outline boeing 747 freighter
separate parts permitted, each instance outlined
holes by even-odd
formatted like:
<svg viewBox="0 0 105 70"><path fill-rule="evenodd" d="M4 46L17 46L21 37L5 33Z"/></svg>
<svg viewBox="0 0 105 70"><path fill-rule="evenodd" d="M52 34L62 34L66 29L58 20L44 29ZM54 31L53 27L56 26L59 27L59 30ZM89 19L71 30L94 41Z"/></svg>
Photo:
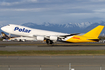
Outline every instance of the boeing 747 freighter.
<svg viewBox="0 0 105 70"><path fill-rule="evenodd" d="M1 30L10 34L19 35L17 36L22 36L24 37L20 39L23 40L25 40L25 38L32 38L32 40L42 41L46 41L47 44L53 44L53 43L58 41L63 42L77 43L86 42L98 42L99 40L98 36L99 36L104 27L105 26L100 25L96 27L88 32L82 35L78 34L80 33L71 34L56 32L50 31L37 29L33 29L28 27L12 24L9 24L9 25L2 27Z"/></svg>

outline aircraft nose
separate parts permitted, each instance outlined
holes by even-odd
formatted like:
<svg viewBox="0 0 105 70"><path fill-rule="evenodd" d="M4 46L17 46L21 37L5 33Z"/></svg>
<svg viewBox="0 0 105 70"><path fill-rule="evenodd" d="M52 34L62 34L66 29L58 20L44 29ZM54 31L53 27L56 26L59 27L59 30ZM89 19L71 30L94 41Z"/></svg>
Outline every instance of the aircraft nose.
<svg viewBox="0 0 105 70"><path fill-rule="evenodd" d="M6 28L4 27L1 28L2 31L6 31Z"/></svg>

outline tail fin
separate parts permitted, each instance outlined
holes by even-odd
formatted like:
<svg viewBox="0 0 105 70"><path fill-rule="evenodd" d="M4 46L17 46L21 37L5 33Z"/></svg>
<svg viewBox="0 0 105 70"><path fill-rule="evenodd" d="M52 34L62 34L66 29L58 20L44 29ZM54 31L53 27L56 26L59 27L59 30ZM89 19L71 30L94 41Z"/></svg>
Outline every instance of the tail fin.
<svg viewBox="0 0 105 70"><path fill-rule="evenodd" d="M5 39L9 39L9 37L3 32L1 32L2 38Z"/></svg>
<svg viewBox="0 0 105 70"><path fill-rule="evenodd" d="M105 27L101 25L100 25L96 27L85 34L83 36L91 38L98 38L98 37L103 29Z"/></svg>

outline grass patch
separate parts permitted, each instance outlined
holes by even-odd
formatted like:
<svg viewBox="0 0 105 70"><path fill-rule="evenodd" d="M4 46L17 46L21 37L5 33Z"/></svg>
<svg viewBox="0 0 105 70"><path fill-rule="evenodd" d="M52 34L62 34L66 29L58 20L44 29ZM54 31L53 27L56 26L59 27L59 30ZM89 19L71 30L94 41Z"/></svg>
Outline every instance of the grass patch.
<svg viewBox="0 0 105 70"><path fill-rule="evenodd" d="M105 55L105 50L70 50L60 51L56 51L51 50L47 51L0 51L0 55L21 55L19 56L24 55L98 55L96 54L101 55Z"/></svg>

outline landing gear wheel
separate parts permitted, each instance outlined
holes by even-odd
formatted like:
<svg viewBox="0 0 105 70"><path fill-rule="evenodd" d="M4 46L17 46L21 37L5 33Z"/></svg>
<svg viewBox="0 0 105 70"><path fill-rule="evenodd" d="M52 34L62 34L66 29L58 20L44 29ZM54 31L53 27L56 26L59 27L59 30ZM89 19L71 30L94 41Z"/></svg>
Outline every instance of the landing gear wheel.
<svg viewBox="0 0 105 70"><path fill-rule="evenodd" d="M20 40L19 38L19 42L22 42L21 38Z"/></svg>
<svg viewBox="0 0 105 70"><path fill-rule="evenodd" d="M50 44L53 44L53 42L54 41L50 40Z"/></svg>
<svg viewBox="0 0 105 70"><path fill-rule="evenodd" d="M47 41L46 39L46 43L49 44L53 44L53 41L48 39Z"/></svg>

